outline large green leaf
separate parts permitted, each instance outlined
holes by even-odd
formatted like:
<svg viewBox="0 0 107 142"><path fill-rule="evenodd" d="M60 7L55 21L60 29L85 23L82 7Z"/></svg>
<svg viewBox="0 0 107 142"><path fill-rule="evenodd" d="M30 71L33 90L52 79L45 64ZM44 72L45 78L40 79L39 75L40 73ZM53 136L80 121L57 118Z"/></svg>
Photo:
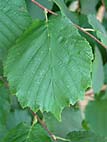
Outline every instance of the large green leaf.
<svg viewBox="0 0 107 142"><path fill-rule="evenodd" d="M93 63L93 70L92 74L93 88L95 93L98 93L101 89L104 83L104 72L102 58L99 50L96 46L95 48L95 59Z"/></svg>
<svg viewBox="0 0 107 142"><path fill-rule="evenodd" d="M3 59L4 58L6 53L7 53L7 48L11 46L15 41L23 32L29 25L31 21L31 20L26 9L25 0L0 0L0 59Z"/></svg>
<svg viewBox="0 0 107 142"><path fill-rule="evenodd" d="M66 137L66 135L70 132L74 131L78 131L82 130L82 126L81 124L83 119L82 118L81 112L78 110L76 110L72 108L65 108L62 113L62 117L61 117L62 119L60 123L52 114L49 114L45 113L44 116L46 123L50 131L56 135L56 136L65 137Z"/></svg>
<svg viewBox="0 0 107 142"><path fill-rule="evenodd" d="M50 138L49 137L43 128L38 124L34 126L30 127L29 125L25 124L19 124L19 125L8 132L8 133L3 140L3 142L42 142L40 141L45 142L51 142Z"/></svg>
<svg viewBox="0 0 107 142"><path fill-rule="evenodd" d="M71 142L106 142L107 140L107 138L101 137L100 136L95 134L91 132L85 131L79 131L81 132L77 131L79 132L72 132L67 135L67 138L71 140Z"/></svg>
<svg viewBox="0 0 107 142"><path fill-rule="evenodd" d="M106 47L107 45L107 33L103 25L97 20L95 15L88 15L88 19L89 23L93 28L95 31L97 36L102 42Z"/></svg>
<svg viewBox="0 0 107 142"><path fill-rule="evenodd" d="M100 100L98 101L99 100L92 102L89 103L86 109L86 119L89 123L91 130L95 132L96 134L101 135L106 137L107 135L107 122L106 124L107 116L107 100Z"/></svg>
<svg viewBox="0 0 107 142"><path fill-rule="evenodd" d="M52 112L57 118L61 118L60 117L61 112L64 107L69 105L70 103L73 104L84 97L85 90L91 85L91 79L90 74L92 62L91 63L92 57L92 52L91 48L86 40L82 37L80 35L77 30L72 24L68 18L58 16L53 18L47 22L37 22L32 25L31 29L27 31L24 35L17 43L17 44L10 49L7 60L5 64L5 75L7 75L9 81L12 89L16 89L16 94L20 102L23 107L29 107L36 111L39 109L42 111Z"/></svg>

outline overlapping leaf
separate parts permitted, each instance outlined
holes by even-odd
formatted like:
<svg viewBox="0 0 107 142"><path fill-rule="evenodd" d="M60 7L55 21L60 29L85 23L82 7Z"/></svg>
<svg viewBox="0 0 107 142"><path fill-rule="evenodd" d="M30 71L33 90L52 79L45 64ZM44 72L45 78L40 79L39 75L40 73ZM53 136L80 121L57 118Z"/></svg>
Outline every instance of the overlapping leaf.
<svg viewBox="0 0 107 142"><path fill-rule="evenodd" d="M107 107L106 103L107 105L107 100L97 100L99 101L90 102L88 106L87 105L86 114L86 119L89 123L89 125L92 131L93 131L97 134L103 136L105 136L106 138L107 134L107 122L106 124L107 116Z"/></svg>
<svg viewBox="0 0 107 142"><path fill-rule="evenodd" d="M66 137L66 135L70 132L74 131L78 131L82 130L82 125L81 125L83 118L82 120L82 115L80 111L78 110L77 110L70 108L65 108L62 113L62 117L61 117L62 119L60 123L56 118L53 118L55 117L51 114L49 114L45 113L44 116L46 123L50 131L57 136L64 137L62 138Z"/></svg>
<svg viewBox="0 0 107 142"><path fill-rule="evenodd" d="M91 79L90 74L92 61L92 52L91 48L88 43L85 39L81 37L77 30L67 18L58 16L53 18L52 18L47 22L37 22L32 25L31 29L26 32L23 37L19 40L15 46L10 49L8 57L5 66L5 75L7 75L9 81L12 89L16 89L16 94L20 102L23 107L28 107L32 108L35 112L38 108L39 110L52 112L57 118L60 118L60 115L63 108L71 103L73 104L84 97L85 90L91 85Z"/></svg>
<svg viewBox="0 0 107 142"><path fill-rule="evenodd" d="M72 132L67 135L67 138L71 140L71 142L106 142L107 140L107 138L101 137L100 136L88 131L80 131L76 132Z"/></svg>
<svg viewBox="0 0 107 142"><path fill-rule="evenodd" d="M51 141L49 137L43 128L38 124L34 126L31 127L26 124L19 124L18 126L14 128L9 132L8 133L3 140L3 142L42 142L40 141L45 142L51 142Z"/></svg>
<svg viewBox="0 0 107 142"><path fill-rule="evenodd" d="M28 10L33 19L41 19L41 20L45 19L45 15L43 10L33 3L32 2L31 0L26 0ZM49 0L35 0L47 8L51 10L53 5L53 2Z"/></svg>
<svg viewBox="0 0 107 142"><path fill-rule="evenodd" d="M23 122L25 122L29 125L31 125L32 119L30 113L26 110L20 110L16 109L16 110L12 112L13 111L10 112L7 119L7 123L6 124L8 129L11 129L15 127L19 124Z"/></svg>
<svg viewBox="0 0 107 142"><path fill-rule="evenodd" d="M88 20L90 25L92 26L96 33L98 38L101 39L102 42L106 47L107 43L107 33L103 25L96 19L95 15L88 15Z"/></svg>
<svg viewBox="0 0 107 142"><path fill-rule="evenodd" d="M96 14L96 7L98 3L98 0L91 0L93 1L87 0L80 0L81 8L81 13L86 14Z"/></svg>
<svg viewBox="0 0 107 142"><path fill-rule="evenodd" d="M5 94L3 94L1 95L1 93L3 93L3 92L0 92L0 124L5 124L10 110L10 104L9 104L9 101L6 99ZM2 91L0 86L0 91ZM4 95L4 96L3 96Z"/></svg>
<svg viewBox="0 0 107 142"><path fill-rule="evenodd" d="M93 64L93 70L92 74L93 88L95 93L98 93L101 89L104 83L104 72L102 58L99 50L96 46L95 48L95 58Z"/></svg>
<svg viewBox="0 0 107 142"><path fill-rule="evenodd" d="M6 53L7 53L7 48L11 46L15 41L23 32L28 26L30 24L31 20L28 14L26 9L25 0L0 0L0 59L3 59L4 58Z"/></svg>

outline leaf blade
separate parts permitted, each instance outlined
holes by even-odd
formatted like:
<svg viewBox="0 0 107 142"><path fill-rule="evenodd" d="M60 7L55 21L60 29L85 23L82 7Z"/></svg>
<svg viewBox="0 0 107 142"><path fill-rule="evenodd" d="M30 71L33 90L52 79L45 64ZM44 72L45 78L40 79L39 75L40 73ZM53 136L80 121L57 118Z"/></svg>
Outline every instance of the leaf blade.
<svg viewBox="0 0 107 142"><path fill-rule="evenodd" d="M5 67L5 75L6 73L10 82L11 86L17 90L16 94L19 100L23 107L30 106L35 112L39 109L43 111L52 112L59 120L62 109L67 106L71 103L73 104L77 101L83 98L85 90L91 85L91 79L90 74L92 62L91 61L93 57L91 48L86 40L80 36L76 28L72 24L68 18L59 16L52 19L47 23L43 22L38 22L30 29L35 29L30 36L29 32L25 34L21 40L12 48L10 50ZM78 79L76 82L75 75ZM70 87L72 89L72 93L71 91ZM15 58L12 56L15 55ZM56 32L54 31L56 28Z"/></svg>

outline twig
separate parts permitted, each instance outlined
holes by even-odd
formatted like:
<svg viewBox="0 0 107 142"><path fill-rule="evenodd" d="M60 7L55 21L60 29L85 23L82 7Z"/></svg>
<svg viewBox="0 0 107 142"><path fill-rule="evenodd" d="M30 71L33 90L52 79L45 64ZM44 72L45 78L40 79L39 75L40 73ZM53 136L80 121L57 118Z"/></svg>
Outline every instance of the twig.
<svg viewBox="0 0 107 142"><path fill-rule="evenodd" d="M93 39L102 46L102 47L107 48L107 46L106 46L99 40L94 36L88 32L86 31L78 25L76 24L74 24L75 27L86 34Z"/></svg>
<svg viewBox="0 0 107 142"><path fill-rule="evenodd" d="M78 25L77 24L73 24L75 27L81 31L86 34L93 39L102 46L102 47L107 48L107 46L106 46L99 40L93 35L88 32ZM58 14L46 8L42 5L36 1L35 0L31 0L32 2L45 11L46 11L52 14L57 16Z"/></svg>
<svg viewBox="0 0 107 142"><path fill-rule="evenodd" d="M71 142L71 140L60 137L56 136L56 139L59 140L67 142Z"/></svg>
<svg viewBox="0 0 107 142"><path fill-rule="evenodd" d="M32 111L33 116L35 117L42 126L48 133L50 137L51 137L53 141L56 141L57 140L55 136L55 135L52 134L52 132L50 132L44 121L40 119L38 115Z"/></svg>
<svg viewBox="0 0 107 142"><path fill-rule="evenodd" d="M35 0L31 0L33 3L45 11L47 11L47 12L57 16L57 13L54 12L46 8L42 5L36 1Z"/></svg>

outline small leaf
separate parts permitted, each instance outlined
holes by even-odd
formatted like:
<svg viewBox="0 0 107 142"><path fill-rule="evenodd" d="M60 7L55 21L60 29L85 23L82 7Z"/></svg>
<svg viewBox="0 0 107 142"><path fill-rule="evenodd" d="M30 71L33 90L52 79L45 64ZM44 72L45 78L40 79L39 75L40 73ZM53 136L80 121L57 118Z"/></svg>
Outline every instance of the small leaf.
<svg viewBox="0 0 107 142"><path fill-rule="evenodd" d="M37 124L34 126L30 127L29 125L25 124L19 124L19 125L8 132L8 133L3 140L3 142L42 142L40 141L45 142L51 142L50 138L49 137L43 128L38 124Z"/></svg>
<svg viewBox="0 0 107 142"><path fill-rule="evenodd" d="M86 119L89 124L89 125L91 129L91 131L93 131L97 134L103 136L105 136L106 138L107 134L107 122L106 124L107 116L107 109L106 105L107 107L106 103L107 105L107 100L96 100L98 101L91 102L89 103L86 109Z"/></svg>
<svg viewBox="0 0 107 142"><path fill-rule="evenodd" d="M101 137L100 136L88 131L80 131L76 132L72 132L67 135L67 138L71 140L71 142L106 142L107 140L107 138Z"/></svg>
<svg viewBox="0 0 107 142"><path fill-rule="evenodd" d="M94 92L97 93L100 91L104 83L104 72L102 58L99 50L96 46L95 48L95 58L93 64L92 79Z"/></svg>
<svg viewBox="0 0 107 142"><path fill-rule="evenodd" d="M107 33L103 25L97 20L95 15L88 15L88 20L90 25L92 26L96 33L98 38L101 39L102 42L106 47L107 43Z"/></svg>
<svg viewBox="0 0 107 142"><path fill-rule="evenodd" d="M62 113L61 122L60 122L51 114L49 114L45 113L44 116L46 123L50 131L56 135L56 136L65 137L66 137L67 133L71 132L72 131L78 131L82 130L82 124L81 126L82 120L82 116L80 111L78 110L77 110L70 108L65 108Z"/></svg>
<svg viewBox="0 0 107 142"><path fill-rule="evenodd" d="M58 16L53 18L47 22L35 22L32 26L17 43L15 46L10 49L7 60L5 64L5 75L7 75L9 81L12 89L17 91L16 94L20 102L23 107L29 107L35 111L39 109L42 111L52 112L60 120L61 112L64 108L70 104L75 104L78 100L83 99L84 95L86 89L91 86L91 78L90 74L92 66L92 61L91 61L93 57L92 50L87 41L82 37L80 35L77 30L72 24L68 18Z"/></svg>

